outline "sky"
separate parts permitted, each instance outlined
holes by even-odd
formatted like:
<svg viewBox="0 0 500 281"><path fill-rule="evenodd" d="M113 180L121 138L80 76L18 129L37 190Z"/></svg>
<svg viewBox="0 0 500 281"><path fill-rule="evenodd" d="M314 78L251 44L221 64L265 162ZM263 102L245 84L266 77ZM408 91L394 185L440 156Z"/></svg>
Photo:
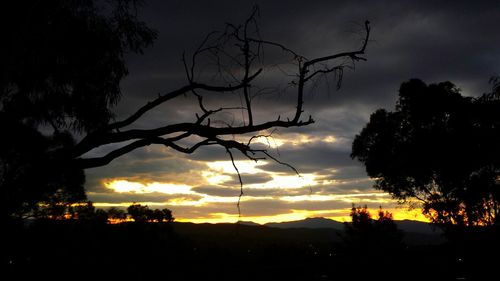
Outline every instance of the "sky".
<svg viewBox="0 0 500 281"><path fill-rule="evenodd" d="M311 115L316 122L305 127L282 129L272 132L272 137L258 139L256 145L265 148L280 161L288 163L298 170L299 175L289 168L270 159L254 162L235 154L235 163L239 170L244 184L239 211L237 206L240 190L237 174L224 148L212 146L201 148L193 154L185 155L162 146L153 145L136 150L115 160L106 166L87 170L86 190L89 198L99 207L125 207L135 202L147 205L151 208L170 208L178 221L207 222L233 222L240 220L262 223L303 219L309 217L325 217L348 222L351 205L366 205L375 212L379 206L394 213L395 219L424 219L418 209L409 210L407 205L399 205L389 195L373 188L373 180L367 177L363 165L349 157L352 141L368 121L370 114L379 108L394 109L400 83L417 77L429 84L450 80L461 89L463 95L477 96L490 90L489 77L500 74L500 1L278 1L147 1L139 14L140 19L159 32L158 40L141 55L128 55L127 59L130 75L121 83L123 98L115 109L117 120L125 118L160 93L167 93L187 84L182 59L182 53L191 54L210 31L223 30L226 23L241 24L250 14L254 5L259 7L258 19L260 38L282 44L307 58L320 57L348 50L358 49L363 40L363 23L369 19L372 30L366 51L367 61L356 62L354 70L345 69L341 87L337 91L335 76L322 77L306 89L304 119ZM255 98L253 105L257 121L275 120L278 115L292 117L294 109L294 88L289 86L296 73L292 65L286 64L287 56L282 51L268 50L265 56L270 69L255 81L256 88L271 85L281 90ZM151 128L183 121L195 121L200 109L193 97L185 96L165 104L144 116L129 128ZM207 98L210 106L242 105L238 95L212 95ZM220 122L242 122L238 110L217 117ZM109 146L95 149L88 156L99 155L114 148ZM200 70L200 77L212 77L208 67Z"/></svg>

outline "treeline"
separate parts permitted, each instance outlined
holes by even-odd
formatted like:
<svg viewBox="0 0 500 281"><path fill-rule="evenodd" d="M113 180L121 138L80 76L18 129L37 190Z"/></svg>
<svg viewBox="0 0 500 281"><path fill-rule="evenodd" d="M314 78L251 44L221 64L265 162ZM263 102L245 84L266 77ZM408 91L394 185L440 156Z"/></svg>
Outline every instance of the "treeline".
<svg viewBox="0 0 500 281"><path fill-rule="evenodd" d="M175 218L173 216L171 210L167 208L161 209L151 209L146 205L134 203L129 206L126 211L115 207L112 207L106 210L104 209L96 208L90 200L84 203L68 204L70 203L44 204L39 205L31 217L37 220L70 220L89 221L107 223L119 223L128 221L141 222L173 222Z"/></svg>

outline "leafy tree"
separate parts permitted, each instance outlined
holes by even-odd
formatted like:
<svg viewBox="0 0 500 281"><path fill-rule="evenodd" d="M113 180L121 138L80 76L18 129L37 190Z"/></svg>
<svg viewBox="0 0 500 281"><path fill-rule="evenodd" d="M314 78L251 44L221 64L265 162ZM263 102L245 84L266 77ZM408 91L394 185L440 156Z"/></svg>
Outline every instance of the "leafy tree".
<svg viewBox="0 0 500 281"><path fill-rule="evenodd" d="M132 218L136 222L165 222L163 221L169 222L173 222L174 218L171 210L166 208L161 210L157 209L151 210L147 205L145 206L138 204L134 203L127 208L128 213Z"/></svg>
<svg viewBox="0 0 500 281"><path fill-rule="evenodd" d="M0 47L0 55L2 63L0 67L0 97L3 112L26 124L39 125L49 125L56 131L69 129L88 132L101 128L111 120L112 114L110 107L118 102L121 95L119 83L127 73L124 55L129 52L142 52L143 48L152 43L156 34L136 18L136 8L138 1L117 0L107 1L93 1L63 0L48 1L25 0L23 1L3 1L1 5L0 28L4 40Z"/></svg>
<svg viewBox="0 0 500 281"><path fill-rule="evenodd" d="M74 219L75 217L78 221L95 222L106 223L108 219L108 215L107 212L101 209L96 209L91 201L88 201L88 202L84 204L80 204L73 207Z"/></svg>
<svg viewBox="0 0 500 281"><path fill-rule="evenodd" d="M83 169L102 166L117 158L138 148L154 144L165 146L181 153L193 153L202 146L215 145L223 147L232 161L234 150L253 160L269 158L275 160L268 152L252 143L260 136L269 136L272 129L307 126L314 122L313 117L303 118L305 94L319 77L335 73L339 87L344 68L363 60L370 33L369 21L365 23L365 35L359 47L350 51L318 57L306 58L280 43L262 39L257 24L258 9L254 9L250 17L241 25L227 24L221 32L210 33L190 56L183 55L184 68L179 71L185 73L187 82L184 86L156 96L128 117L118 120L113 119L112 108L120 99L119 81L128 73L124 58L125 53L141 53L154 39L157 34L137 18L137 0L94 1L64 0L49 1L3 1L0 8L0 27L6 43L0 46L0 99L2 103L0 121L11 123L18 128L6 137L11 146L1 146L0 160L5 170L0 170L2 192L2 202L13 202L11 207L1 212L4 217L12 217L14 212L25 213L59 189L76 190L83 194ZM184 96L199 108L190 121L176 123L168 120L157 128L139 129L133 127L145 114L163 105L167 105ZM293 113L289 117L276 116L268 120L258 120L254 115L258 108L255 99L264 94L280 95L284 90L294 95L295 104L291 106ZM51 167L49 175L67 175L68 181L56 184L53 176L37 184L8 176L12 174L24 174L23 178L36 179L45 167ZM286 67L291 88L283 89L266 85L267 75L281 74ZM31 142L22 133L35 135L47 145L30 147L31 153L22 152ZM275 61L264 61L263 52L279 51L283 55ZM87 153L98 147L111 144L115 149L100 155ZM64 136L65 142L54 144L54 136ZM216 97L217 104L209 103Z"/></svg>
<svg viewBox="0 0 500 281"><path fill-rule="evenodd" d="M0 126L6 133L0 140L0 217L4 220L10 217L22 218L30 215L47 216L57 216L51 212L58 208L63 208L68 203L80 202L86 199L83 187L85 179L83 171L73 165L54 160L58 155L47 153L61 147L71 145L72 141L71 136L63 132L55 133L49 137L43 135L32 127L28 126L0 111ZM38 206L39 202L44 206ZM37 211L38 207L42 208Z"/></svg>
<svg viewBox="0 0 500 281"><path fill-rule="evenodd" d="M388 192L401 201L420 202L423 207L423 213L435 223L473 226L474 225L490 225L498 222L498 215L500 211L500 120L500 94L497 80L493 80L493 92L476 98L462 96L459 89L450 82L427 85L420 80L414 79L402 84L399 93L399 98L395 111L378 110L371 115L370 120L353 142L351 156L363 162L369 176L376 179L375 188Z"/></svg>
<svg viewBox="0 0 500 281"><path fill-rule="evenodd" d="M163 222L164 217L163 216L163 212L161 210L157 209L153 210L152 211L152 212L150 220L153 221L159 222Z"/></svg>
<svg viewBox="0 0 500 281"><path fill-rule="evenodd" d="M108 218L114 220L120 221L124 221L127 217L127 215L125 211L117 208L115 207L111 207L113 208L108 209L107 214L108 212Z"/></svg>
<svg viewBox="0 0 500 281"><path fill-rule="evenodd" d="M403 236L401 231L397 227L393 220L391 212L383 211L380 206L377 219L373 219L366 205L362 207L355 207L353 204L350 215L353 222L349 223L345 223L345 235L343 239L349 249L355 251L361 251L366 252L370 255L374 254L378 255L382 254L378 251L384 251L385 254L392 254L396 251L401 249Z"/></svg>
<svg viewBox="0 0 500 281"><path fill-rule="evenodd" d="M172 222L176 219L173 216L173 215L171 210L167 208L163 209L161 211L163 214L163 219L167 222Z"/></svg>
<svg viewBox="0 0 500 281"><path fill-rule="evenodd" d="M394 250L396 249L400 249L402 245L403 234L398 228L394 221L392 213L382 210L382 207L380 207L378 212L378 216L374 223L375 232L379 234L377 239L382 245L386 245L390 249Z"/></svg>
<svg viewBox="0 0 500 281"><path fill-rule="evenodd" d="M150 219L149 220L149 221L164 222L164 221L169 222L173 222L174 220L173 216L172 215L172 211L169 209L166 208L161 210L160 209L156 209L152 211L152 214Z"/></svg>
<svg viewBox="0 0 500 281"><path fill-rule="evenodd" d="M136 1L90 1L64 0L46 1L27 0L23 1L3 1L0 5L0 30L4 40L0 47L0 123L4 133L0 141L0 201L2 219L27 216L36 208L37 203L63 199L70 202L85 201L83 169L71 162L71 151L75 145L73 134L87 133L103 127L112 119L111 106L117 103L121 95L119 82L127 73L124 56L128 52L142 52L143 48L152 43L155 33L136 18ZM57 193L65 193L65 198L53 195Z"/></svg>
<svg viewBox="0 0 500 281"><path fill-rule="evenodd" d="M144 222L148 221L150 217L150 213L151 211L148 206L142 206L144 205L134 203L127 208L128 213L135 222Z"/></svg>

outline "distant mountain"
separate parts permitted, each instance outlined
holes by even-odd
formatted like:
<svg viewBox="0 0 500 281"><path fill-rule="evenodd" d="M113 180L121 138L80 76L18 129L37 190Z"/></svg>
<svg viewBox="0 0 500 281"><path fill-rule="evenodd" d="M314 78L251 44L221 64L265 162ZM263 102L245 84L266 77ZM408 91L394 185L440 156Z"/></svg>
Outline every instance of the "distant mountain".
<svg viewBox="0 0 500 281"><path fill-rule="evenodd" d="M238 221L238 223L242 225L253 226L261 226L260 224L250 221Z"/></svg>
<svg viewBox="0 0 500 281"><path fill-rule="evenodd" d="M405 231L403 232L411 233L432 234L441 234L442 230L436 227L431 225L431 224L419 221L407 220L401 220L399 221L395 221L395 222L399 229Z"/></svg>
<svg viewBox="0 0 500 281"><path fill-rule="evenodd" d="M333 220L321 217L317 217L315 218L307 218L303 220L285 222L277 223L268 223L264 225L268 227L289 229L290 228L305 228L312 229L325 228L329 228L339 230L344 230L344 224L340 222ZM395 222L399 229L403 231L408 233L431 234L441 234L441 230L434 227L427 223L418 221L406 220L402 220L400 221L395 221Z"/></svg>
<svg viewBox="0 0 500 281"><path fill-rule="evenodd" d="M264 225L268 227L281 228L307 228L311 229L326 228L330 228L338 230L342 230L344 227L343 223L329 219L321 217L314 218L307 218L303 220L277 223L268 223Z"/></svg>

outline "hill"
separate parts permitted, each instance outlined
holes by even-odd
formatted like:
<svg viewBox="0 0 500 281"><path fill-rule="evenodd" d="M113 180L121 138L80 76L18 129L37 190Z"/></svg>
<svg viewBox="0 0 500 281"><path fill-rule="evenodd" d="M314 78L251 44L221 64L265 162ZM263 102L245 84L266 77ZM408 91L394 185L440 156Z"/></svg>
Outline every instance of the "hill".
<svg viewBox="0 0 500 281"><path fill-rule="evenodd" d="M333 220L321 217L317 217L313 218L307 218L303 220L285 222L275 223L268 223L264 225L268 227L279 228L286 228L284 229L293 228L307 228L312 229L329 228L339 230L343 230L344 224L340 222Z"/></svg>
<svg viewBox="0 0 500 281"><path fill-rule="evenodd" d="M268 227L287 229L298 228L317 229L326 228L338 230L344 230L344 223L333 220L327 218L319 217L315 218L307 218L303 220L283 222L277 223L268 223L264 225ZM442 233L441 230L427 223L418 221L406 220L402 220L400 221L395 221L395 222L399 229L407 233L413 233L426 234L433 235Z"/></svg>

